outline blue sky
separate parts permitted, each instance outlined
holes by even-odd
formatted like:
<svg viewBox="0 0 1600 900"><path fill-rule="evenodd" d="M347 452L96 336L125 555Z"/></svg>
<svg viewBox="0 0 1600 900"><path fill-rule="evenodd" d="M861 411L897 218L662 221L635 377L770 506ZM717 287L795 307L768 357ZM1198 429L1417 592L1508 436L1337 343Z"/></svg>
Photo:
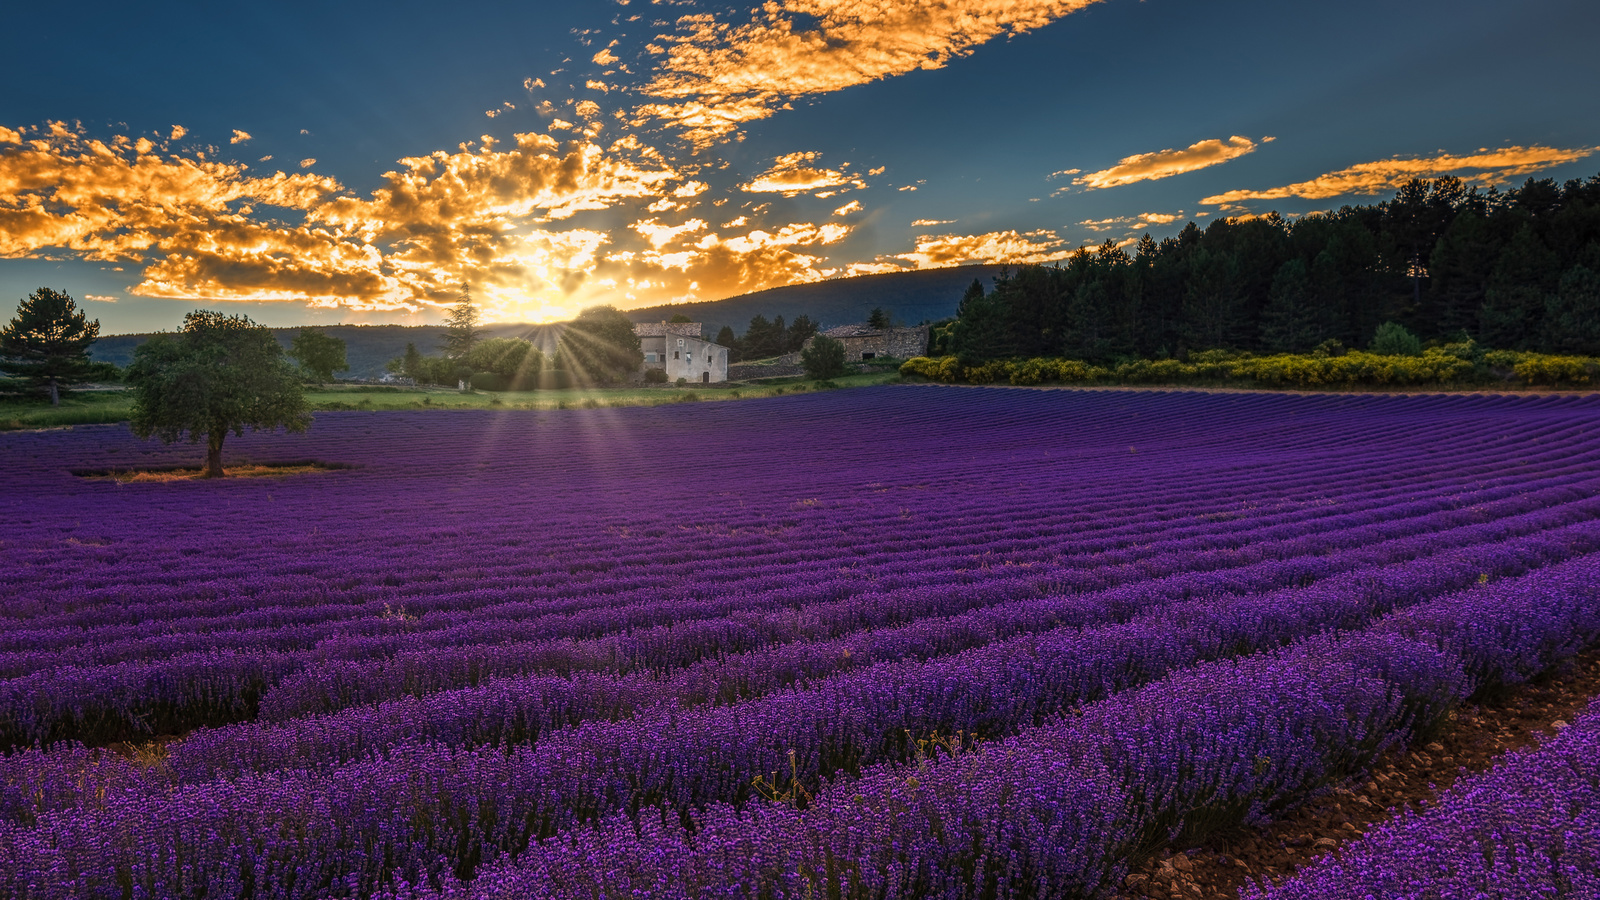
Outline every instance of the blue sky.
<svg viewBox="0 0 1600 900"><path fill-rule="evenodd" d="M943 0L936 2L777 0L763 6L633 0L583 4L29 5L8 13L8 31L29 36L0 93L0 299L11 304L42 284L71 292L108 333L172 328L196 306L246 313L262 323L435 322L465 283L495 321L552 321L596 302L628 307L729 296L780 284L963 262L1049 262L1084 244L1172 235L1186 223L1279 210L1287 216L1384 199L1406 177L1451 174L1482 185L1600 173L1600 55L1591 52L1600 6L1579 0L1309 4L1237 0Z"/></svg>

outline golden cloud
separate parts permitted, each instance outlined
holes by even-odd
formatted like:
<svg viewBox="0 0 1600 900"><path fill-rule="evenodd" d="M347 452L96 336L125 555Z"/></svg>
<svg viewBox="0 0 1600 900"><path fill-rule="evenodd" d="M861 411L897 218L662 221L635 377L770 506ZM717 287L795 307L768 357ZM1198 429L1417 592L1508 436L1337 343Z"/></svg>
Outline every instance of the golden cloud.
<svg viewBox="0 0 1600 900"><path fill-rule="evenodd" d="M1027 33L1099 0L872 0L846 4L835 0L769 0L744 24L723 21L707 13L678 18L676 34L662 36L650 47L667 55L643 93L669 101L639 109L641 119L663 119L681 129L695 146L708 146L745 123L770 116L787 99L841 90L920 69L937 69L999 35ZM812 24L803 31L795 23L801 19Z"/></svg>
<svg viewBox="0 0 1600 900"><path fill-rule="evenodd" d="M238 144L247 142L253 138L249 133L238 129L234 129L230 140L230 144Z"/></svg>
<svg viewBox="0 0 1600 900"><path fill-rule="evenodd" d="M482 286L486 303L513 318L563 306L593 273L605 233L589 229L555 232L540 223L670 193L692 198L707 189L702 182L683 182L671 167L628 159L614 144L612 153L580 140L563 145L547 135L517 134L516 146L503 149L487 136L478 148L403 160L367 198L351 195L335 180L308 173L255 176L243 165L185 156L145 138L91 139L59 122L44 129L22 129L16 142L0 145L0 256L17 257L64 249L82 258L143 263L143 277L131 294L192 300L278 300L357 309L414 309L443 301L465 279ZM271 217L292 212L292 223Z"/></svg>
<svg viewBox="0 0 1600 900"><path fill-rule="evenodd" d="M929 227L936 227L950 224L954 224L957 220L953 219L946 220L930 219L916 219L911 224L913 228Z"/></svg>
<svg viewBox="0 0 1600 900"><path fill-rule="evenodd" d="M846 216L860 211L864 208L858 200L853 200L848 203L834 210L833 214L837 216Z"/></svg>
<svg viewBox="0 0 1600 900"><path fill-rule="evenodd" d="M792 153L777 157L770 168L741 186L744 191L755 193L778 193L789 196L830 188L850 187L865 188L865 182L842 171L848 164L841 165L841 171L810 165L820 158L820 153L812 151Z"/></svg>
<svg viewBox="0 0 1600 900"><path fill-rule="evenodd" d="M1410 158L1394 158L1359 164L1320 176L1312 180L1266 190L1236 190L1204 198L1201 202L1208 205L1227 206L1244 200L1289 198L1324 199L1346 195L1374 195L1394 190L1413 178L1431 178L1452 175L1473 183L1496 184L1583 159L1599 151L1600 147L1564 149L1534 145L1508 147L1494 151L1480 150L1477 154Z"/></svg>
<svg viewBox="0 0 1600 900"><path fill-rule="evenodd" d="M1245 137L1233 136L1226 140L1214 139L1200 141L1182 149L1168 149L1125 157L1115 166L1074 179L1072 183L1092 190L1166 178L1221 164L1254 151L1259 144ZM1068 174L1077 170L1067 170L1059 174ZM1269 137L1262 139L1263 143L1273 140Z"/></svg>
<svg viewBox="0 0 1600 900"><path fill-rule="evenodd" d="M847 4L832 0L769 0L743 25L722 20L708 13L679 17L675 34L660 36L652 47L667 56L643 93L669 102L640 108L640 119L660 118L677 127L699 147L735 132L740 124L769 116L788 99L827 93L914 71L938 69L995 37L1037 29L1099 0L868 0ZM811 24L803 29L795 23L802 20Z"/></svg>
<svg viewBox="0 0 1600 900"><path fill-rule="evenodd" d="M917 270L973 263L1037 263L1063 259L1070 253L1062 239L1053 231L1043 230L1021 233L1010 230L974 235L949 235L917 238L914 251L895 254L894 258L908 260Z"/></svg>
<svg viewBox="0 0 1600 900"><path fill-rule="evenodd" d="M850 227L839 224L792 223L774 231L759 229L729 237L709 233L696 242L671 252L652 249L637 253L625 251L610 255L606 261L627 269L628 277L610 279L633 288L646 283L680 300L709 299L734 295L777 285L814 282L839 274L841 270L826 266L827 258L807 248L836 243L849 234ZM631 288L624 295L628 301L639 299Z"/></svg>

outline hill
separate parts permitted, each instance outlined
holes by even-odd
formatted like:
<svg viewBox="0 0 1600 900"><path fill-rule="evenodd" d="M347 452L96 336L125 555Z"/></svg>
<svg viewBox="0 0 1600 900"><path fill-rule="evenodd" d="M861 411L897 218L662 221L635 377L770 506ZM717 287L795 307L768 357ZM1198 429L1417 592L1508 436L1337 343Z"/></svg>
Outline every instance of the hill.
<svg viewBox="0 0 1600 900"><path fill-rule="evenodd" d="M442 325L416 326L386 325L331 325L318 327L330 335L346 341L346 355L350 371L338 373L339 378L377 378L384 374L384 366L387 361L403 355L408 342L413 342L423 354L437 354L445 329ZM90 348L92 359L127 366L131 361L134 348L153 335L147 333L104 336ZM519 324L498 324L485 327L485 337L524 336L531 326ZM300 328L270 328L281 344L287 349Z"/></svg>
<svg viewBox="0 0 1600 900"><path fill-rule="evenodd" d="M789 322L802 313L825 327L866 321L873 308L882 306L898 323L915 324L953 316L963 291L976 277L989 289L994 276L1013 267L1000 265L975 265L916 271L860 276L774 288L714 301L662 305L626 311L635 322L663 321L679 313L704 324L708 334L714 336L724 324L743 334L753 316L782 316Z"/></svg>

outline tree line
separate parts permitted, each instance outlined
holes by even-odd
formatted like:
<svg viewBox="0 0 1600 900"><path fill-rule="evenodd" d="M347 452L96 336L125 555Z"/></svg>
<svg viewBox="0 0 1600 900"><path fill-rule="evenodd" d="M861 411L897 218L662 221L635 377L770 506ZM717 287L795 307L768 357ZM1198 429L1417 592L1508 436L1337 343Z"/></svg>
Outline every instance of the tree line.
<svg viewBox="0 0 1600 900"><path fill-rule="evenodd" d="M960 301L956 319L935 325L929 353L975 360L1060 356L1103 363L1132 359L1186 358L1193 351L1218 349L1275 353L1305 353L1320 347L1368 347L1384 324L1431 342L1472 341L1495 349L1588 355L1600 354L1600 176L1563 183L1532 179L1510 191L1469 189L1456 177L1409 181L1389 201L1289 219L1278 216L1218 219L1202 230L1192 222L1176 236L1156 242L1147 234L1128 252L1109 240L1096 250L1080 249L1061 264L1029 266L998 277L990 290L975 280Z"/></svg>
<svg viewBox="0 0 1600 900"><path fill-rule="evenodd" d="M628 317L610 305L585 308L573 320L558 327L559 333L553 353L548 354L524 337L485 338L479 326L480 312L465 289L447 315L445 332L437 355L425 355L412 343L408 343L404 354L386 364L388 371L424 383L496 391L614 384L629 379L643 361L639 340Z"/></svg>

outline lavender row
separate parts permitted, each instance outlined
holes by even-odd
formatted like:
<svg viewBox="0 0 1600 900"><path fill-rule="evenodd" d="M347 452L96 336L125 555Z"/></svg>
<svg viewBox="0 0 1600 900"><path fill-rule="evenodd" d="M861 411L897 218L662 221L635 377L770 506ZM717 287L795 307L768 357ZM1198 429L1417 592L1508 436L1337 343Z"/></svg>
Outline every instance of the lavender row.
<svg viewBox="0 0 1600 900"><path fill-rule="evenodd" d="M25 627L9 630L7 643L31 648L14 661L0 655L0 672L42 665L28 660L46 647L69 649L93 640L96 654L126 653L118 645L152 633L160 647L175 649L228 649L220 644L197 647L185 642L205 640L197 631L252 629L236 638L243 643L266 629L285 629L299 642L313 641L343 624L374 631L392 623L379 617L386 611L392 615L406 609L407 597L394 591L359 592L356 604L346 601L327 605L329 584L314 579L266 579L254 597L268 608L252 608L232 616L173 619L167 616L150 617L140 627L97 628L93 630ZM1013 548L1007 557L1014 564L1047 562L1058 568L1082 567L1070 557L1087 552L1098 565L1127 563L1167 548L1193 550L1197 539L1205 546L1224 549L1270 538L1272 524L1300 525L1301 533L1316 518L1328 529L1361 509L1380 509L1393 500L1389 491L1371 491L1358 504L1346 497L1333 518L1329 507L1313 507L1253 518L1256 533L1236 533L1217 529L1214 522L1198 521L1185 526L1174 522L1174 512L1166 510L1156 522L1158 540L1150 542L1151 532L1129 529L1128 525L1095 530L1093 540L1044 541L1038 514L1024 508L1010 513L1027 517L1042 549L1029 552ZM481 619L544 614L570 610L539 609L534 597L543 592L553 601L581 592L587 605L651 604L673 590L685 590L692 586L659 577L664 566L657 564L649 573L656 576L648 587L629 586L633 581L599 583L575 580L543 588L523 582L514 588L479 583L461 595L468 605L462 609L441 609L436 598L423 606L412 596L410 614L423 616L412 628L450 627ZM805 602L807 595L796 593L792 581L825 554L819 550L768 574L769 585L758 584L764 568L749 556L750 547L738 547L738 566L715 567L697 572L698 594L713 585L716 591L768 589L781 592L776 602ZM919 541L912 547L901 546L894 553L910 557L906 566L884 566L882 560L888 555L880 546L870 558L855 560L857 569L867 565L879 579L887 568L918 576L907 581L907 586L930 583L925 560L928 553L941 551L960 540ZM1543 485L1585 479L1590 470L1576 463L1563 470L1546 470L1540 474ZM1451 497L1474 477L1460 473L1430 488L1433 496ZM324 603L310 606L328 613L310 616L307 609L286 610L283 606L305 606L296 597L318 596ZM1122 555L1107 552L1142 539L1141 553ZM1520 483L1490 491L1473 492L1494 496L1527 488ZM1316 487L1326 490L1340 487L1323 474ZM367 616L367 621L349 622L350 615ZM286 627L302 625L304 634ZM1465 503L1469 498L1454 496L1456 503ZM836 554L839 548L830 545L827 554ZM1226 490L1237 490L1237 484L1230 481ZM697 564L714 562L702 557ZM1364 474L1381 478L1382 472Z"/></svg>
<svg viewBox="0 0 1600 900"><path fill-rule="evenodd" d="M1121 836L1094 856L1102 865L1082 877L1115 878L1117 861L1144 839L1274 814L1301 794L1353 771L1468 692L1467 671L1493 671L1539 647L1558 655L1568 635L1600 636L1600 560L1588 558L1431 603L1434 611L1456 610L1464 622L1498 608L1524 623L1521 645L1470 644L1479 656L1465 660L1381 628L1343 639L1326 638L1253 660L1207 664L1034 728L985 752L984 763L952 768L932 762L920 772L885 766L823 788L806 813L787 811L783 823L833 836L817 852L867 854L831 867L818 855L791 876L871 878L886 871L921 896L995 881L1009 894L1018 887L992 867L1023 854L1023 869L1046 867L1028 885L1077 885L1050 865L1079 865L1081 853L1063 861L1049 848ZM9 861L21 881L54 886L35 895L97 891L120 875L182 895L236 892L239 878L251 878L257 896L316 896L337 885L362 894L391 881L470 877L481 863L525 850L532 839L563 825L569 832L528 850L514 878L560 876L561 883L529 888L522 896L563 896L576 879L611 878L617 873L578 866L560 850L570 845L625 846L628 826L606 814L629 808L629 799L562 814L550 794L596 796L593 767L610 762L601 751L574 751L563 760L574 782L533 764L537 754L416 743L334 771L294 770L152 791L109 793L102 802L37 816L37 825L0 834L0 861ZM679 734L656 732L659 756L720 755L719 766L701 770L701 789L719 780L766 721L746 721L746 728L722 729L718 745L684 746ZM1102 767L1121 801L1063 810L1055 782L984 780ZM994 805L945 820L903 815L904 790L945 775L959 779L935 795L932 809L985 797ZM641 856L633 866L660 865L662 877L696 867L668 845ZM836 832L863 822L920 828L885 845L876 836ZM703 822L723 818L747 829L775 810L746 814L710 802ZM1047 845L1033 843L1034 822L988 816L1049 815ZM653 772L630 765L614 789L631 793ZM748 844L793 849L792 834L757 832ZM678 813L641 805L635 816L669 824ZM1042 754L1071 765L999 764ZM695 886L708 897L737 891L724 884ZM703 870L740 871L719 854ZM1023 844L997 848L970 841L987 836ZM982 834L948 831L951 820L984 829ZM679 833L680 843L698 853L703 845ZM604 823L592 838L584 820ZM75 872L67 882L49 872Z"/></svg>
<svg viewBox="0 0 1600 900"><path fill-rule="evenodd" d="M1474 900L1487 897L1554 898L1600 897L1600 701L1595 702L1556 738L1538 749L1515 753L1485 773L1458 783L1424 813L1408 811L1277 887L1247 890L1248 900L1316 900L1333 897L1379 897L1403 900Z"/></svg>
<svg viewBox="0 0 1600 900"><path fill-rule="evenodd" d="M273 724L249 724L197 733L174 750L169 765L187 781L250 769L339 764L399 743L430 739L456 746L533 744L543 735L587 721L624 719L664 703L680 707L738 703L794 686L810 692L852 688L838 677L889 662L903 672L916 671L913 664L962 652L955 681L968 681L965 672L990 670L1009 658L1036 658L1039 671L1023 676L1014 662L1009 677L1030 684L1029 705L1038 710L1085 701L1094 689L1111 690L1188 662L1277 642L1314 628L1347 625L1395 605L1410 604L1493 577L1515 575L1580 553L1600 550L1600 523L1586 523L1497 544L1454 549L1411 563L1366 566L1319 582L1315 589L1244 596L1226 591L1197 591L1205 600L1184 602L1162 597L1159 590L1019 601L943 619L922 620L899 628L867 631L831 641L790 645L704 662L664 679L645 674L620 679L594 675L495 679L479 687ZM934 691L948 709L959 709L951 691L966 690L994 708L995 687L978 680L953 689L936 679ZM925 716L915 724L925 730L961 728L960 715L946 712L944 721ZM1015 707L999 730L1015 730L1030 717ZM906 709L924 703L914 694L900 696ZM777 734L808 727L808 716ZM888 669L862 675L870 684ZM910 726L890 720L887 731ZM1123 626L1104 626L1131 616Z"/></svg>
<svg viewBox="0 0 1600 900"><path fill-rule="evenodd" d="M1514 589L1438 601L1360 632L1319 636L1265 657L1203 665L974 753L873 770L860 779L826 785L802 812L780 805L710 808L693 817L690 829L675 815L617 816L532 846L515 860L494 864L471 883L419 872L422 889L399 888L397 896L474 898L630 896L636 890L658 898L767 897L1094 897L1120 884L1128 856L1167 839L1194 840L1231 823L1269 820L1315 789L1361 773L1387 748L1401 744L1495 673L1527 672L1529 660L1552 666L1578 645L1600 638L1600 607L1593 579L1565 569L1520 580ZM1411 879L1367 894L1373 879L1346 878L1346 869L1286 897L1452 897L1431 892L1441 856L1423 856L1399 835L1384 846L1408 860ZM1538 827L1547 854L1575 841L1578 860L1593 860L1591 834ZM1518 875L1517 858L1506 853L1477 885L1542 884ZM1475 643L1452 639L1483 615L1521 620L1522 628L1482 631ZM1585 893L1511 892L1494 896L1581 896ZM1486 843L1513 850L1521 843L1496 835ZM1589 790L1593 790L1595 752L1587 747ZM1592 862L1580 879L1556 884L1592 884ZM1429 634L1422 622L1440 624L1450 633ZM442 892L425 888L436 879L448 883Z"/></svg>
<svg viewBox="0 0 1600 900"><path fill-rule="evenodd" d="M115 606L94 602L92 611L85 604L93 602L93 593L77 586L80 582L126 583L138 568L150 572L153 579L168 581L167 570L178 564L188 576L177 583L198 585L207 605L241 609L272 604L272 596L258 594L257 581L269 584L277 578L329 584L335 593L362 587L361 580L350 578L347 553L329 555L326 538L308 539L331 520L350 520L372 515L375 505L389 504L388 482L377 482L372 479L393 474L395 460L372 456L372 447L354 444L372 468L333 475L342 501L335 510L316 502L320 488L304 484L227 486L220 489L244 507L283 507L293 523L306 522L307 540L285 532L288 528L271 528L260 540L243 543L218 540L230 530L205 527L205 520L223 518L223 509L196 506L188 499L198 496L185 485L158 495L172 499L152 510L149 491L117 489L110 485L64 486L52 483L53 521L74 523L73 537L50 548L51 574L71 571L74 556L81 556L87 565L73 574L73 585L27 577L28 594L7 605L7 615L21 615L35 604L33 598L55 596L60 583L61 599L85 610L78 618L92 624L119 618L125 621L147 616L166 617L186 604L162 595L160 604L142 604L122 591L109 598ZM1001 472L961 475L974 490L944 490L936 487L957 471L952 452L959 453L964 437L960 431L947 437L937 432L918 446L907 446L905 458L918 460L918 471L889 471L894 477L883 482L891 491L885 498L855 492L850 503L833 502L823 508L795 509L793 500L779 509L773 504L754 506L742 518L746 520L745 538L767 526L793 530L803 521L808 527L835 507L846 514L855 513L852 529L879 523L895 524L894 516L861 515L863 503L880 507L916 498L911 507L919 519L957 512L969 517L981 510L971 498L983 496L986 484L1003 491L1001 474L1038 475L1057 479L1064 465L1070 464L1074 474L1073 505L1096 497L1116 499L1126 481L1097 460L1074 459L1071 445L1081 441L1080 434L1105 433L1107 423L1096 418L1098 398L1073 398L1071 403L1043 402L1039 397L1020 404L1010 399L964 410L979 428L993 425L1001 430L997 436L1036 447L1068 443L1065 455L1019 459ZM552 525L540 531L537 543L515 535L525 529L529 504L507 504L505 491L496 491L493 503L464 503L476 517L492 520L484 526L462 524L459 516L444 515L441 524L417 535L398 535L380 530L341 528L341 546L359 549L361 555L398 570L401 582L429 582L442 593L492 574L502 565L528 579L572 574L570 565L547 565L541 554L527 552L541 545L553 547L558 556L588 557L612 548L642 544L634 537L596 543L593 527L561 527L581 513L592 514L581 521L597 518L606 529L625 533L631 527L647 544L680 531L655 513L629 518L607 515L594 516L594 502L580 505L563 514L564 504L548 502L562 482L538 486L529 499L539 499L537 520ZM1240 417L1236 414L1207 421L1204 429L1185 428L1182 459L1163 458L1158 448L1145 447L1157 469L1135 482L1152 485L1148 495L1193 491L1196 475L1212 479L1228 473L1217 469L1228 465L1229 455L1193 445L1216 444L1217 426ZM1513 455L1531 447L1498 447L1486 453L1473 445L1483 437L1483 422L1467 417L1462 423L1444 423L1428 437L1437 439L1414 475L1384 475L1396 490L1425 483L1438 475L1427 471L1436 446L1449 447L1442 462L1509 475ZM1337 417L1324 408L1315 433L1326 444L1330 463L1342 448L1360 447L1362 438L1370 438L1374 429L1352 430L1350 420L1364 428L1359 409L1340 410ZM431 468L443 483L429 486L418 499L431 518L437 518L441 488L481 490L489 485L471 478L479 473L451 473L449 466L459 466L463 454L458 450L439 454L445 465ZM1525 403L1511 416L1525 433L1537 433L1536 425L1571 429L1582 409ZM1258 486L1253 501L1263 504L1283 490L1270 482L1289 471L1282 463L1265 460L1249 468L1252 482L1267 482ZM736 454L719 460L719 469L737 479L732 484L744 496L761 496L763 485L735 466ZM1169 419L1186 407L1201 403L1197 398L1166 398L1139 404L1119 404L1131 408L1141 405L1145 415L1165 403ZM469 563L451 553L462 541L479 542L492 551L487 558L477 553ZM1406 438L1384 437L1401 451L1388 454L1394 462L1416 461ZM1520 478L1536 475L1541 455L1553 450L1548 443L1532 445L1535 468L1514 473ZM107 521L140 521L143 530L135 533L104 528ZM996 406L1012 406L1029 414L1009 417L1022 420L1020 429L994 410ZM1285 407L1283 403L1238 404L1239 411L1259 414L1265 409ZM1038 429L1039 414L1067 413L1061 423ZM331 427L344 426L335 436L350 436L356 421L334 417ZM935 411L941 417L964 404L960 401L940 400ZM463 423L493 421L468 416L429 420L430 426L446 420ZM8 518L25 523L38 514L20 507ZM106 565L114 556L117 579L105 579ZM1406 409L1409 414L1427 424L1427 409ZM645 496L629 506L647 510L654 508ZM26 481L19 483L18 498L24 500L31 486ZM1293 414L1312 412L1311 404L1297 404ZM30 547L26 542L11 545L16 552L26 554ZM705 538L716 538L717 528L694 533ZM834 469L826 465L814 474L825 479ZM513 535L495 536L498 527L513 528ZM515 484L515 472L493 483L497 489L503 480ZM1373 464L1373 453L1363 452L1361 464ZM845 404L845 420L860 413ZM1134 430L1136 440L1159 436ZM920 524L903 529L910 535L920 532ZM930 493L904 489L932 485ZM1507 427L1507 421L1492 421L1492 429ZM253 573L247 580L237 577L240 569ZM162 537L160 542L145 541L144 534ZM1173 442L1170 432L1158 434L1168 444ZM880 528L868 535L879 539L886 533ZM1007 452L1006 457L1027 457L1029 453ZM504 467L509 460L496 456L495 465ZM726 521L726 508L720 510L716 522ZM836 407L825 410L837 419L841 410ZM182 515L183 524L163 522ZM895 406L905 403L909 395L901 394ZM22 534L32 535L40 529L24 528ZM296 562L285 565L284 555L291 555ZM398 594L409 585L393 584ZM1313 416L1295 422L1310 424ZM671 423L674 428L694 423ZM385 421L407 420L403 415ZM504 515L492 514L504 506ZM771 433L770 423L761 433ZM1330 487L1343 493L1344 486ZM1105 487L1092 487L1103 480ZM603 491L602 498L616 491ZM1298 490L1316 490L1312 485ZM917 405L918 397L906 405ZM1348 459L1339 462L1349 468ZM1141 419L1137 424L1156 421Z"/></svg>
<svg viewBox="0 0 1600 900"><path fill-rule="evenodd" d="M583 643L533 643L470 647L453 653L415 652L372 663L322 662L301 654L203 654L154 663L53 671L0 683L0 736L13 746L67 737L104 741L252 719L262 712L277 722L301 714L476 683L491 676L544 670L562 674L577 672L659 672L717 656L791 641L825 639L846 632L989 606L1038 591L1026 581L996 579L940 594L913 592L822 607L803 617L787 614L677 625L615 639ZM1244 592L1274 588L1485 540L1497 540L1593 517L1592 502L1581 501L1433 536L1425 534L1364 551L1277 564L1267 563L1231 572L1182 576L1143 583L1099 600L1113 620L1165 599L1215 591ZM659 684L632 691L589 680L598 709L615 716L640 707L622 698L664 697ZM1501 504L1445 514L1445 521L1535 507L1571 496L1545 492ZM1353 528L1335 543L1360 544L1366 534ZM1368 526L1377 533L1411 530L1402 524ZM1044 607L1045 622L1060 611L1061 603ZM1294 548L1311 549L1302 538Z"/></svg>
<svg viewBox="0 0 1600 900"><path fill-rule="evenodd" d="M825 639L846 631L909 621L925 615L947 615L1039 592L1037 584L993 578L977 585L934 595L915 590L839 603L801 612L677 624L609 640L575 644L541 642L467 647L452 654L421 650L371 664L323 662L306 653L206 653L146 664L58 669L0 683L0 737L13 746L66 737L109 740L255 718L259 703L272 719L474 683L491 676L533 671L659 671L730 652L744 651L786 641ZM1146 592L1180 597L1197 590L1256 590L1328 575L1342 567L1382 563L1450 543L1448 538L1426 535L1396 542L1391 555L1345 556L1338 564L1319 558L1298 567L1265 565L1221 579L1202 575L1150 583ZM1370 536L1408 532L1572 499L1570 491L1547 491L1510 500L1422 518L1420 524L1382 523L1347 530L1334 544L1360 544ZM1457 529L1457 539L1480 540L1487 534L1505 536L1594 515L1581 501L1534 516ZM1288 551L1313 549L1320 541L1306 535L1287 543ZM1222 556L1223 560L1240 561L1240 554ZM1190 568L1205 569L1206 563L1197 560ZM502 639L517 636L513 628ZM1242 559L1269 554L1259 551Z"/></svg>

